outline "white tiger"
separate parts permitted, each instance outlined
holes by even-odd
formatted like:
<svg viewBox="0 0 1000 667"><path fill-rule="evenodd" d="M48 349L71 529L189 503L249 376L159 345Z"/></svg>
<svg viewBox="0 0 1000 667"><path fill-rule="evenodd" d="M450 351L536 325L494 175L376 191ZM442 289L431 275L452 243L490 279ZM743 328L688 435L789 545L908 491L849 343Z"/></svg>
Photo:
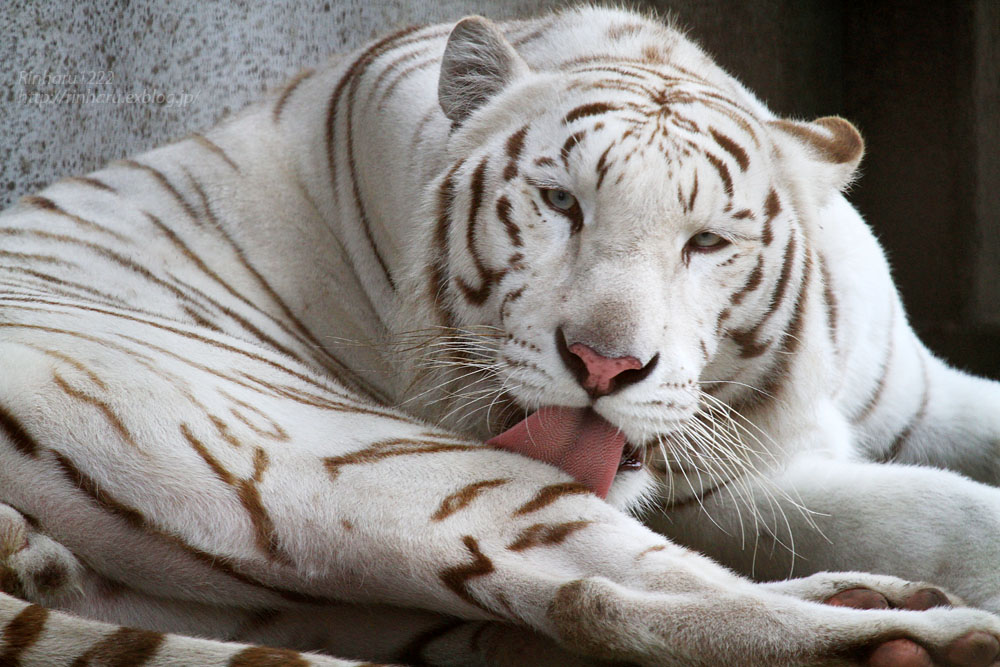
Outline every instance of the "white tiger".
<svg viewBox="0 0 1000 667"><path fill-rule="evenodd" d="M862 139L838 117L804 123L779 120L676 30L625 11L583 8L497 26L484 19L399 31L319 70L304 72L273 98L214 129L80 178L60 181L0 217L0 580L0 613L0 664L348 664L252 644L321 651L348 659L440 664L569 664L605 661L660 665L996 664L1000 649L1000 494L997 490L1000 395L997 385L950 370L926 351L909 328L878 244L841 194L862 156ZM638 509L669 541L624 512ZM961 600L977 608L927 609Z"/></svg>

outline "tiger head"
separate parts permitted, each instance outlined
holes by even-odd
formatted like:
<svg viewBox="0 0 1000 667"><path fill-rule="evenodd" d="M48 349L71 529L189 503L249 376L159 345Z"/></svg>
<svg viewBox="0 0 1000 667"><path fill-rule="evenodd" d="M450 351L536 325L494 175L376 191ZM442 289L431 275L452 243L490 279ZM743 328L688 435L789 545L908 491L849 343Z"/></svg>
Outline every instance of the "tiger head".
<svg viewBox="0 0 1000 667"><path fill-rule="evenodd" d="M447 169L432 186L427 204L432 222L423 270L440 323L454 332L466 371L453 390L466 404L454 416L472 415L471 429L494 444L554 463L614 502L633 496L654 474L671 477L677 497L699 492L693 475L702 481L739 474L750 451L768 447L767 440L732 415L782 391L794 355L803 353L809 295L822 281L810 241L817 211L850 180L864 148L856 129L837 117L806 123L773 120L764 107L677 32L653 23L638 23L616 35L602 27L589 57L559 61L558 27L522 57L491 22L472 16L454 27L444 54L438 90L441 107L451 123ZM505 400L521 409L519 417L498 424ZM531 67L543 51L550 65Z"/></svg>

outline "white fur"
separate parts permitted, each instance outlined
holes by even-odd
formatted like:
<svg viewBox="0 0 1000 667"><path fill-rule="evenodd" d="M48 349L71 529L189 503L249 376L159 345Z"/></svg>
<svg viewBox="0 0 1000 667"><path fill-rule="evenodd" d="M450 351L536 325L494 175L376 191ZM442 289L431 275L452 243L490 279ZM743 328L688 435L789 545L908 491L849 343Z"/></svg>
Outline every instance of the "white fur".
<svg viewBox="0 0 1000 667"><path fill-rule="evenodd" d="M861 154L839 162L778 127L762 104L675 30L615 9L582 9L498 27L476 18L466 23L444 59L457 66L438 81L448 26L400 34L389 49L337 60L222 126L92 174L98 184L63 180L4 214L0 274L0 503L0 553L31 601L80 616L54 615L26 661L65 660L84 654L109 631L97 621L379 660L396 659L421 636L420 658L436 664L565 664L592 657L649 664L843 664L845 651L870 649L889 637L908 636L939 660L973 629L1000 636L1000 620L983 610L859 611L818 604L851 587L869 587L898 607L919 587L894 576L942 585L981 609L1000 612L1000 494L997 490L1000 389L947 368L922 347L908 326L878 243L840 193ZM481 444L520 408L591 405L647 456L644 471L619 473L606 502L586 492L537 501L572 480L557 468ZM633 111L652 104L639 93L588 86L624 75L586 69L595 55L626 69L647 58L633 81L665 73L680 80L661 120L674 125L643 152L626 109L565 120L580 105L612 102ZM645 380L594 401L577 383L555 349L558 328L607 355L659 361ZM210 664L245 649L170 635L155 658ZM572 191L583 211L579 232L540 199L537 184ZM31 577L44 562L59 562L67 574L65 590L40 592ZM707 230L731 242L716 253L687 254L687 240ZM0 628L24 612L24 603L0 595ZM766 244L762 230L771 190L781 202ZM497 213L506 196L521 245ZM900 434L908 435L893 463L877 464ZM745 331L754 329L766 351L748 356ZM621 510L640 507L663 538ZM527 125L511 176L511 137ZM564 142L576 127L588 130L563 159ZM793 573L811 577L763 585L743 576L780 579ZM480 302L463 294L458 280L483 289ZM716 395L708 427L692 426ZM680 544L697 548L742 573L736 574ZM445 628L442 614L468 622Z"/></svg>

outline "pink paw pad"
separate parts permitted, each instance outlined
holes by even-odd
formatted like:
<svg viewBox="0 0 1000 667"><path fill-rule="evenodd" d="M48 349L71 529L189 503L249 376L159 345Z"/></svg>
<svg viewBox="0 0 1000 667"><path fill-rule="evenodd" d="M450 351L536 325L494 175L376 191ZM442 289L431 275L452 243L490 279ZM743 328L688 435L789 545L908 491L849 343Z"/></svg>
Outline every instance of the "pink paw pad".
<svg viewBox="0 0 1000 667"><path fill-rule="evenodd" d="M974 631L966 634L953 642L946 650L944 656L948 665L953 665L957 667L986 667L996 664L1000 658L1000 639L983 631Z"/></svg>
<svg viewBox="0 0 1000 667"><path fill-rule="evenodd" d="M886 609L890 608L888 600L881 594L873 590L865 588L854 588L842 591L826 599L824 604L861 609Z"/></svg>

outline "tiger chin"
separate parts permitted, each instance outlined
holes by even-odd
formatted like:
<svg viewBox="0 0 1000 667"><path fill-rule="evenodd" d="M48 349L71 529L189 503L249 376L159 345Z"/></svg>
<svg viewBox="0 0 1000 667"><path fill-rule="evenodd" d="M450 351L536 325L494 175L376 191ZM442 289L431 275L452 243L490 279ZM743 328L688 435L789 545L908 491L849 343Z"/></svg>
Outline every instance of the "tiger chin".
<svg viewBox="0 0 1000 667"><path fill-rule="evenodd" d="M432 664L989 665L1000 659L1000 467L1000 388L952 369L929 353L909 328L880 246L842 193L856 175L865 144L850 122L833 116L809 122L780 119L679 32L648 17L613 9L581 8L500 24L472 16L454 25L405 28L296 78L275 94L216 128L89 174L59 181L0 216L0 611L0 660L20 664L130 660L148 664L357 664L362 661Z"/></svg>

